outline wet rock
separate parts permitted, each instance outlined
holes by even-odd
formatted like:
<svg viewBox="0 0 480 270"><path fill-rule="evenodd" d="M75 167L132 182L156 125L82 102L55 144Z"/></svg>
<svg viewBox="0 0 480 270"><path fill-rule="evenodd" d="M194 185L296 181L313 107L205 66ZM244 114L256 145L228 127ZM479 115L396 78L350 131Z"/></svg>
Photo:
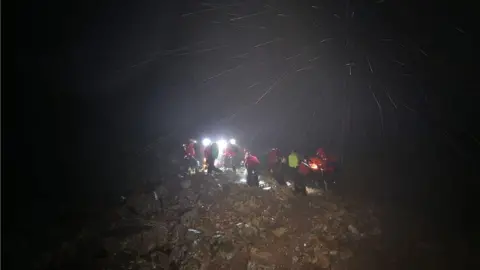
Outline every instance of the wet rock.
<svg viewBox="0 0 480 270"><path fill-rule="evenodd" d="M321 203L321 207L327 210L328 211L332 212L336 212L339 208L338 208L337 204L336 204L332 202L329 202L325 201Z"/></svg>
<svg viewBox="0 0 480 270"><path fill-rule="evenodd" d="M230 239L223 235L215 235L212 239L211 246L211 250L213 255L223 260L231 260L234 256L237 250L235 245L232 239Z"/></svg>
<svg viewBox="0 0 480 270"><path fill-rule="evenodd" d="M201 236L201 231L200 231L193 229L188 229L186 233L186 240L189 241L194 241L200 238Z"/></svg>
<svg viewBox="0 0 480 270"><path fill-rule="evenodd" d="M197 270L201 269L201 265L202 265L200 261L196 259L192 258L190 258L179 268L182 270Z"/></svg>
<svg viewBox="0 0 480 270"><path fill-rule="evenodd" d="M168 269L170 264L170 260L168 255L162 252L157 251L151 253L152 268L157 269Z"/></svg>
<svg viewBox="0 0 480 270"><path fill-rule="evenodd" d="M177 269L226 269L230 268L265 269L318 269L333 268L335 264L353 256L352 252L345 247L350 246L352 239L362 239L360 231L366 231L368 236L381 234L378 220L372 218L371 213L363 213L346 207L347 203L332 195L303 197L299 198L292 193L292 187L274 185L269 191L240 184L229 183L229 179L223 178L215 180L209 177L197 177L191 181L184 179L171 185L175 192L160 188L155 189L158 198L164 198L164 213L160 216L149 216L149 203L151 194L137 195L136 199L145 202L134 202L133 197L127 200L132 210L128 213L140 213L122 216L121 222L117 220L114 227L121 227L122 233L106 236L102 245L109 255L117 253L114 259L127 252L131 253L130 264L121 265L125 269L166 269L170 267ZM144 259L151 255L151 259L140 263L137 258L139 254Z"/></svg>
<svg viewBox="0 0 480 270"><path fill-rule="evenodd" d="M258 236L259 232L257 228L250 224L237 224L238 229L238 233L240 236L240 237L249 242L253 242Z"/></svg>
<svg viewBox="0 0 480 270"><path fill-rule="evenodd" d="M353 256L353 252L349 249L345 249L347 248L340 250L340 257L342 260L346 260L352 257Z"/></svg>
<svg viewBox="0 0 480 270"><path fill-rule="evenodd" d="M322 268L329 268L330 264L330 260L328 256L322 253L317 253L319 254L315 254L316 261L316 265L317 265Z"/></svg>
<svg viewBox="0 0 480 270"><path fill-rule="evenodd" d="M156 248L156 238L148 235L149 234L144 233L141 233L128 237L125 243L125 248L128 250L134 251L138 253L140 255L145 255L149 253L151 251Z"/></svg>
<svg viewBox="0 0 480 270"><path fill-rule="evenodd" d="M258 262L268 263L269 261L273 256L270 252L263 251L256 248L251 248L250 251L250 255L252 259Z"/></svg>
<svg viewBox="0 0 480 270"><path fill-rule="evenodd" d="M159 186L154 190L157 195L159 198L163 198L167 197L168 193L169 194L168 190L165 186L161 185Z"/></svg>
<svg viewBox="0 0 480 270"><path fill-rule="evenodd" d="M191 180L187 179L185 179L181 181L180 184L183 189L187 189L191 187Z"/></svg>
<svg viewBox="0 0 480 270"><path fill-rule="evenodd" d="M226 260L230 260L234 257L236 250L235 246L233 242L234 241L228 240L230 241L224 241L218 245L218 249L217 253L222 259Z"/></svg>
<svg viewBox="0 0 480 270"><path fill-rule="evenodd" d="M197 193L190 189L186 189L181 191L178 197L178 202L180 209L189 209L194 208L197 203L198 195Z"/></svg>
<svg viewBox="0 0 480 270"><path fill-rule="evenodd" d="M273 265L263 264L259 263L253 259L251 260L249 260L247 264L247 270L273 270L275 269L275 265Z"/></svg>
<svg viewBox="0 0 480 270"><path fill-rule="evenodd" d="M210 251L211 253L211 246L209 241L205 239L198 239L193 242L190 247L189 256L190 256L198 260L202 261L202 264L205 263L205 260L209 260L211 256Z"/></svg>
<svg viewBox="0 0 480 270"><path fill-rule="evenodd" d="M185 245L180 245L182 244L175 246L172 250L169 256L169 262L172 263L172 262L178 265L182 265L181 264L184 260L185 259L188 252L188 247Z"/></svg>
<svg viewBox="0 0 480 270"><path fill-rule="evenodd" d="M169 233L168 229L166 225L158 225L149 233L154 235L151 236L155 236L156 240L156 244L158 248L162 247L168 243Z"/></svg>
<svg viewBox="0 0 480 270"><path fill-rule="evenodd" d="M145 216L149 216L157 212L158 208L158 204L156 200L153 192L149 193L147 193L135 194L128 198L127 197L126 203L126 207L132 212L137 215Z"/></svg>
<svg viewBox="0 0 480 270"><path fill-rule="evenodd" d="M352 225L350 225L349 224L348 229L352 234L356 235L360 235L360 233L357 228Z"/></svg>
<svg viewBox="0 0 480 270"><path fill-rule="evenodd" d="M187 227L192 227L198 217L198 211L195 207L193 210L189 211L182 215L181 220L181 224Z"/></svg>
<svg viewBox="0 0 480 270"><path fill-rule="evenodd" d="M330 250L329 253L331 256L337 256L338 255L338 251L336 250Z"/></svg>
<svg viewBox="0 0 480 270"><path fill-rule="evenodd" d="M170 244L172 246L174 246L184 241L187 230L187 229L188 228L181 224L177 224L172 231L171 235Z"/></svg>
<svg viewBox="0 0 480 270"><path fill-rule="evenodd" d="M285 227L281 227L279 228L278 228L272 231L272 232L275 236L279 238L283 236L287 230Z"/></svg>

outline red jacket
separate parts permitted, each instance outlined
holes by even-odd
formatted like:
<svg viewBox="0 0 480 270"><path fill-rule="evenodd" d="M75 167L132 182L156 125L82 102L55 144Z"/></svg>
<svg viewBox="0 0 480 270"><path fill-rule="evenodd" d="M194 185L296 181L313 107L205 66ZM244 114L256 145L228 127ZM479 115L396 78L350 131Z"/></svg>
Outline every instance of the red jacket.
<svg viewBox="0 0 480 270"><path fill-rule="evenodd" d="M225 156L230 157L235 157L237 154L237 149L233 146L228 146L225 150Z"/></svg>
<svg viewBox="0 0 480 270"><path fill-rule="evenodd" d="M211 147L210 145L206 147L205 146L204 153L205 158L209 158L211 154Z"/></svg>
<svg viewBox="0 0 480 270"><path fill-rule="evenodd" d="M326 159L326 155L323 149L324 148L319 148L316 153L316 155L323 159Z"/></svg>
<svg viewBox="0 0 480 270"><path fill-rule="evenodd" d="M186 147L185 152L186 156L194 157L195 155L195 144L193 143L189 143Z"/></svg>
<svg viewBox="0 0 480 270"><path fill-rule="evenodd" d="M246 156L245 162L245 166L248 168L254 168L261 164L260 163L257 157L252 155L251 155L247 157Z"/></svg>
<svg viewBox="0 0 480 270"><path fill-rule="evenodd" d="M302 161L302 163L301 161L298 167L298 171L301 175L305 176L309 174L311 171L310 167L304 162L306 161Z"/></svg>
<svg viewBox="0 0 480 270"><path fill-rule="evenodd" d="M280 155L280 153L278 149L272 149L268 154L268 161L269 165L273 165L273 164L277 163L278 159Z"/></svg>

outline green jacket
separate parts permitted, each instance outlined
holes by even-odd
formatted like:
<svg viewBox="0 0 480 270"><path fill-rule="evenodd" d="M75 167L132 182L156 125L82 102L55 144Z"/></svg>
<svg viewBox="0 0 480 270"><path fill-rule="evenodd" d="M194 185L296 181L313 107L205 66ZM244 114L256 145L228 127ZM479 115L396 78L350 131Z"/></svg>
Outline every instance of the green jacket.
<svg viewBox="0 0 480 270"><path fill-rule="evenodd" d="M218 145L215 143L214 142L211 146L211 150L212 156L215 160L216 158L217 160L219 153Z"/></svg>
<svg viewBox="0 0 480 270"><path fill-rule="evenodd" d="M288 163L289 167L293 168L297 168L299 163L298 155L295 153L291 153L288 157Z"/></svg>

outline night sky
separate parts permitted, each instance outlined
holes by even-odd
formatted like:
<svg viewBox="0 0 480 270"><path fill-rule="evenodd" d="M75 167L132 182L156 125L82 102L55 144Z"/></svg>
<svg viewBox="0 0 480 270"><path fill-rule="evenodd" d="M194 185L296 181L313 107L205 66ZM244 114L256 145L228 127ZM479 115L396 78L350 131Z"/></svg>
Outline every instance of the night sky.
<svg viewBox="0 0 480 270"><path fill-rule="evenodd" d="M458 2L448 5L435 1L360 0L340 1L326 0L294 1L290 0L234 1L151 1L18 2L8 10L3 7L2 56L2 188L3 206L12 216L3 215L13 224L46 221L45 215L55 216L56 208L67 208L72 202L85 203L91 198L114 196L133 181L139 181L155 171L155 156L169 156L173 145L189 138L229 133L254 151L261 152L277 146L285 152L295 149L310 154L322 146L332 155L343 162L344 181L351 181L352 188L374 200L385 201L430 216L440 226L467 230L468 208L473 197L473 179L478 179L480 138L477 76L473 53L473 8ZM145 151L145 146L154 144L153 150Z"/></svg>

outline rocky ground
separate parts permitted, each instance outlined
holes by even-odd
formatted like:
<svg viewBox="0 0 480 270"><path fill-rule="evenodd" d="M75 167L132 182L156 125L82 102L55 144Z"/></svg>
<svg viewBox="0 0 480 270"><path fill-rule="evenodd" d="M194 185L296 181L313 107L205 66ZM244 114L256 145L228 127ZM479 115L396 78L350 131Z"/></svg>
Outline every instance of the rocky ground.
<svg viewBox="0 0 480 270"><path fill-rule="evenodd" d="M241 175L226 174L212 176L198 175L167 182L163 185L142 189L126 198L123 204L85 227L81 234L71 241L67 242L57 251L47 254L37 262L36 268L63 269L255 269L384 269L408 269L398 262L399 253L388 249L382 228L378 216L382 216L381 211L370 204L351 201L320 189L308 189L308 196L294 194L291 185L279 186L270 177L261 177L260 188L248 187ZM427 243L419 249L429 249Z"/></svg>

